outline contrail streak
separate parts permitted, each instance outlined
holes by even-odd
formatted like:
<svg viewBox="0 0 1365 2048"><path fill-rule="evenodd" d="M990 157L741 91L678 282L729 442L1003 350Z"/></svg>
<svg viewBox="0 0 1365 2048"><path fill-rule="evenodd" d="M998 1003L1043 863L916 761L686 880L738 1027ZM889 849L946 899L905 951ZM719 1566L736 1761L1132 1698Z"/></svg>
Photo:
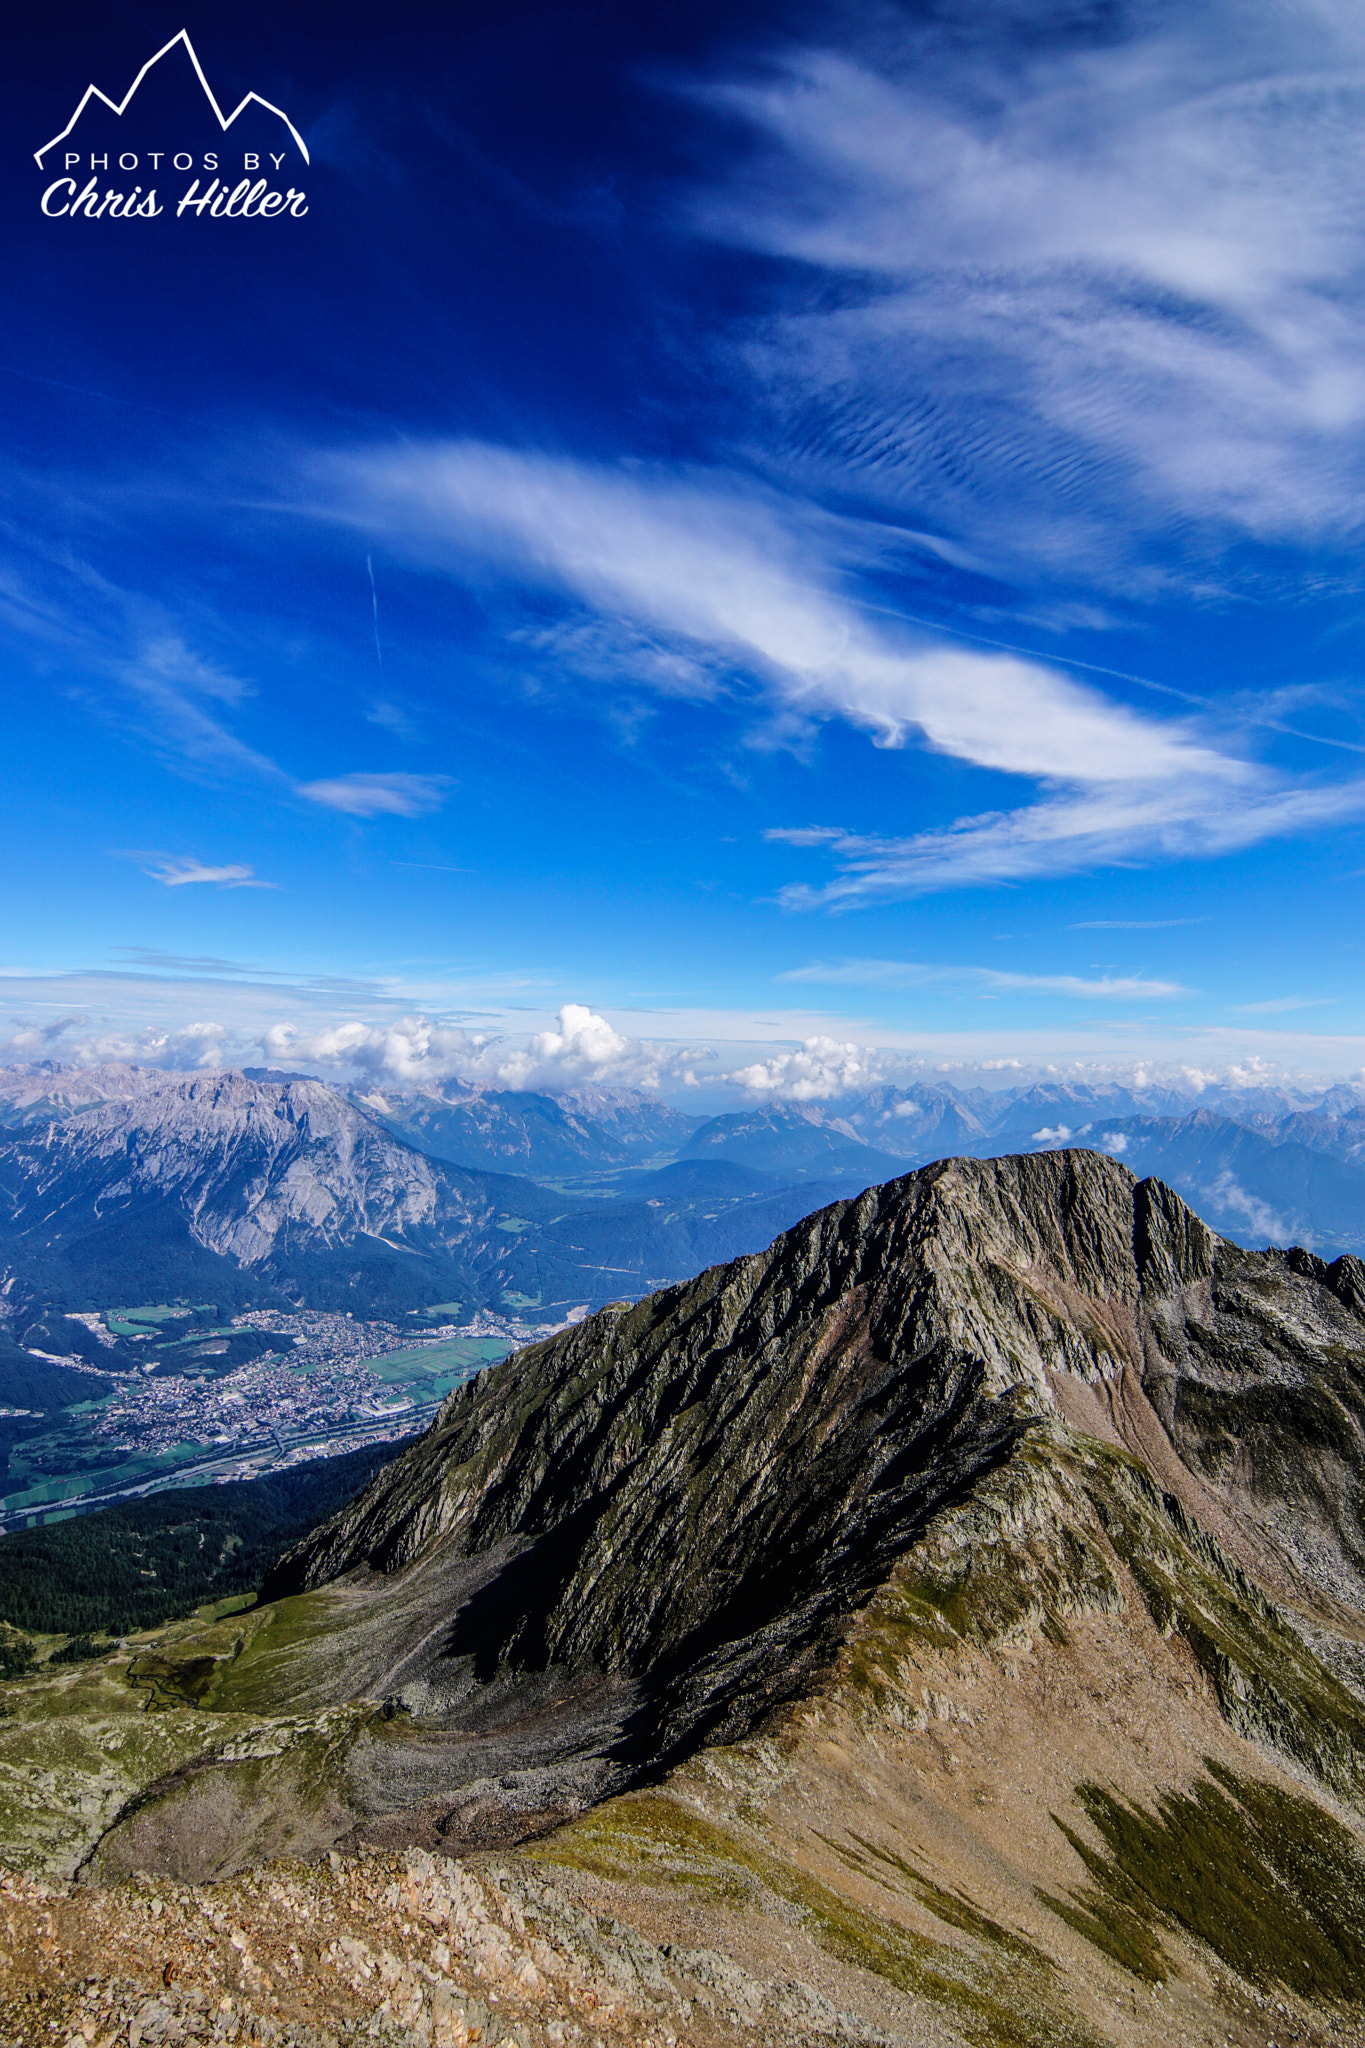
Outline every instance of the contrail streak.
<svg viewBox="0 0 1365 2048"><path fill-rule="evenodd" d="M377 592L372 563L372 556L367 554L366 560L371 588L375 644L378 664L382 673L382 650L380 638Z"/></svg>

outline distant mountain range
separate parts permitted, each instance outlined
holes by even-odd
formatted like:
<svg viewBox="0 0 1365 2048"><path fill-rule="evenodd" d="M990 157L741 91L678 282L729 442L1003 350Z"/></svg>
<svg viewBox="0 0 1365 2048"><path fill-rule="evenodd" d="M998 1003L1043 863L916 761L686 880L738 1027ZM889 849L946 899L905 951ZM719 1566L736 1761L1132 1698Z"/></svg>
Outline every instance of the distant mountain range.
<svg viewBox="0 0 1365 2048"><path fill-rule="evenodd" d="M708 1265L758 1250L813 1209L941 1157L1089 1148L1164 1179L1236 1242L1302 1243L1331 1255L1365 1246L1365 1091L1335 1086L1314 1099L1271 1090L1157 1091L1053 1081L995 1092L931 1083L873 1090L832 1105L766 1103L704 1119L641 1093L584 1090L558 1095L445 1086L420 1093L347 1092L312 1077L259 1070L175 1074L115 1064L85 1069L46 1063L0 1071L0 1324L12 1343L23 1321L123 1300L208 1299L229 1308L287 1302L389 1315L451 1299L468 1306L559 1315L687 1278Z"/></svg>
<svg viewBox="0 0 1365 2048"><path fill-rule="evenodd" d="M468 1167L419 1149L385 1116L313 1078L258 1078L232 1070L185 1075L106 1069L97 1077L9 1072L2 1086L8 1129L0 1145L0 1300L14 1331L63 1311L161 1299L209 1300L230 1308L285 1302L387 1316L453 1298L466 1308L536 1309L547 1317L632 1294L760 1246L820 1202L858 1191L896 1164L854 1145L858 1171L839 1171L813 1139L826 1173L778 1178L719 1157L634 1171L617 1191L593 1192L594 1175L657 1155L662 1134L686 1139L695 1123L648 1101L562 1108L548 1098L500 1097L470 1106L468 1151L502 1159L511 1144L543 1170L545 1156L577 1163L584 1190L575 1196L531 1177ZM403 1105L413 1130L450 1129L437 1113Z"/></svg>
<svg viewBox="0 0 1365 2048"><path fill-rule="evenodd" d="M373 1090L350 1098L359 1109L429 1156L468 1168L522 1174L541 1179L578 1179L671 1160L688 1139L699 1120L639 1092L576 1091L555 1097L529 1092L480 1092L455 1088L434 1093L395 1097Z"/></svg>

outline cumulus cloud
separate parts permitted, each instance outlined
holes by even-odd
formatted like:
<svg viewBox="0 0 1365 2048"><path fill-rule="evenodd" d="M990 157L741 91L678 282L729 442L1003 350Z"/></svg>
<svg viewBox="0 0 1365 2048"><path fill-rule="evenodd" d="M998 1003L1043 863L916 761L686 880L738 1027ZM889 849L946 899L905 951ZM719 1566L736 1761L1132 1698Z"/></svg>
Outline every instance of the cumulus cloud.
<svg viewBox="0 0 1365 2048"><path fill-rule="evenodd" d="M152 1067L167 1071L183 1071L219 1068L224 1065L231 1035L222 1023L198 1020L175 1028L148 1027L140 1031L99 1030L50 1049L59 1052L62 1060L81 1066L127 1064Z"/></svg>
<svg viewBox="0 0 1365 2048"><path fill-rule="evenodd" d="M621 1034L603 1017L584 1005L568 1004L558 1010L557 1028L534 1034L522 1045L409 1016L380 1025L351 1022L309 1032L284 1023L268 1028L261 1043L271 1064L298 1064L348 1070L382 1087L409 1088L455 1080L474 1086L559 1092L586 1085L654 1090L666 1079L684 1081L698 1052L658 1045Z"/></svg>
<svg viewBox="0 0 1365 2048"><path fill-rule="evenodd" d="M489 1043L485 1037L454 1027L443 1027L422 1017L409 1016L378 1025L357 1020L307 1030L285 1021L266 1028L260 1043L269 1064L343 1069L377 1083L399 1088L464 1076L476 1070Z"/></svg>
<svg viewBox="0 0 1365 2048"><path fill-rule="evenodd" d="M798 1050L782 1052L724 1074L722 1080L756 1098L801 1102L824 1101L882 1084L906 1067L905 1060L865 1047L817 1035L804 1041Z"/></svg>
<svg viewBox="0 0 1365 2048"><path fill-rule="evenodd" d="M298 794L317 804L360 818L390 815L407 818L424 815L441 808L449 777L396 772L389 773L359 772L297 784Z"/></svg>

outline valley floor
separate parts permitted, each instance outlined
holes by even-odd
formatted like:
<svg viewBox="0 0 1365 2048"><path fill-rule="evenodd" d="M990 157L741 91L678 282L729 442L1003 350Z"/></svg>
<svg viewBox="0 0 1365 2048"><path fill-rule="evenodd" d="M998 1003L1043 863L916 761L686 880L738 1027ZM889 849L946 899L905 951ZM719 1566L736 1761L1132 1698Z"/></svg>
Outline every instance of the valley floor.
<svg viewBox="0 0 1365 2048"><path fill-rule="evenodd" d="M468 1323L411 1326L317 1311L290 1313L250 1311L203 1335L189 1364L157 1358L144 1369L86 1373L102 1396L62 1410L12 1448L0 1503L0 1532L167 1489L250 1479L315 1459L401 1438L426 1425L453 1386L554 1328L481 1313ZM274 1349L243 1364L231 1363L231 1339L242 1334L276 1340ZM79 1361L63 1359L65 1368L83 1370Z"/></svg>

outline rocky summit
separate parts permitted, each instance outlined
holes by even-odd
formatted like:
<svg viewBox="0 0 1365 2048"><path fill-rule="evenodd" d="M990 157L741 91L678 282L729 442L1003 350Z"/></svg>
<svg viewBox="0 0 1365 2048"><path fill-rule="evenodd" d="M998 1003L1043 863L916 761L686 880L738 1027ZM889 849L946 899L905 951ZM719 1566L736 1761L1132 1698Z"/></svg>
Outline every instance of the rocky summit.
<svg viewBox="0 0 1365 2048"><path fill-rule="evenodd" d="M0 1733L4 1838L78 1942L95 1899L147 1886L192 1928L223 1892L254 1950L322 1913L333 1955L377 1955L375 1930L341 1925L348 1897L396 1901L375 1993L356 1963L349 2007L301 1934L265 1991L193 1951L206 1996L304 2040L309 1967L328 1988L329 2022L440 2043L499 2038L487 1994L498 1989L527 2039L711 2039L1011 2042L1361 2040L1365 2004L1365 1268L1356 1257L1245 1251L1213 1234L1168 1188L1088 1151L948 1160L819 1211L767 1248L523 1350L447 1400L429 1432L274 1568L256 1605L130 1640L116 1656L13 1683ZM503 1985L420 1901L441 1895L522 1900L502 1921L544 1915L539 1969ZM610 2022L551 1982L563 1931L583 1922L637 1960ZM329 1885L255 1875L274 1859L331 1855ZM132 2013L145 1957L135 1925L124 1947ZM403 2017L378 1991L401 1978Z"/></svg>

